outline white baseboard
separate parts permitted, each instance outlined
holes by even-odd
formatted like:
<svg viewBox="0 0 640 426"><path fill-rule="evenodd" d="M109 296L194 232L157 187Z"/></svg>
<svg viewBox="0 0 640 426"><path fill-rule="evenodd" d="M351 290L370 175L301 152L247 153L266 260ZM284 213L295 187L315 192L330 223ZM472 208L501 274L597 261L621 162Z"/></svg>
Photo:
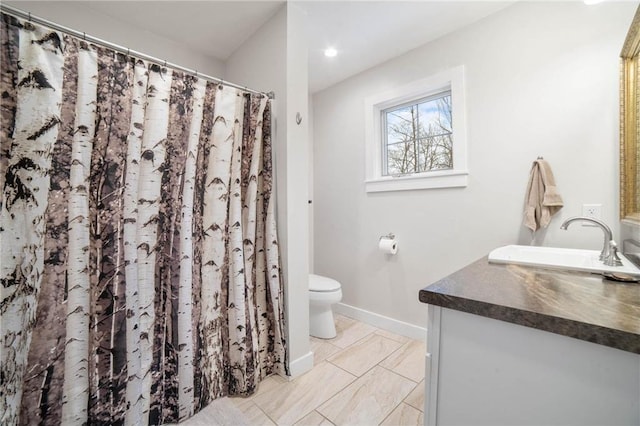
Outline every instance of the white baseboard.
<svg viewBox="0 0 640 426"><path fill-rule="evenodd" d="M311 351L306 354L294 360L291 360L289 364L289 374L291 375L286 377L290 380L303 374L309 371L313 368L313 360L314 362L313 354Z"/></svg>
<svg viewBox="0 0 640 426"><path fill-rule="evenodd" d="M335 313L343 315L366 323L393 333L414 339L426 341L427 329L411 324L391 318L362 309L342 303L338 303L332 307ZM425 322L426 325L426 317Z"/></svg>

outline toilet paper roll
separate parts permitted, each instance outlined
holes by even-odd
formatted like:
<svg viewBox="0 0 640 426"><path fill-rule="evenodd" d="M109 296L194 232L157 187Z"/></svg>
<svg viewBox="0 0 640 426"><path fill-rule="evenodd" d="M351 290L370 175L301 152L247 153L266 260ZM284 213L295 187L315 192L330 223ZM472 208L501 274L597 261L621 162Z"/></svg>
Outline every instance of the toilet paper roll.
<svg viewBox="0 0 640 426"><path fill-rule="evenodd" d="M397 252L397 242L395 239L385 238L384 237L379 239L379 250L383 253L391 255L395 255Z"/></svg>

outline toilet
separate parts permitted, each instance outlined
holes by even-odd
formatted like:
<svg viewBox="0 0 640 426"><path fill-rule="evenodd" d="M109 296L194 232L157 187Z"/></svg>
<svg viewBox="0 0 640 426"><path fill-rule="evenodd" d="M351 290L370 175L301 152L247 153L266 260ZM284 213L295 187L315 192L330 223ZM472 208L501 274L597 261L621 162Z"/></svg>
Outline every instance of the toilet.
<svg viewBox="0 0 640 426"><path fill-rule="evenodd" d="M332 305L339 302L342 298L341 284L337 281L327 277L313 274L309 274L309 297L310 335L317 338L329 339L336 336L336 332L332 309Z"/></svg>

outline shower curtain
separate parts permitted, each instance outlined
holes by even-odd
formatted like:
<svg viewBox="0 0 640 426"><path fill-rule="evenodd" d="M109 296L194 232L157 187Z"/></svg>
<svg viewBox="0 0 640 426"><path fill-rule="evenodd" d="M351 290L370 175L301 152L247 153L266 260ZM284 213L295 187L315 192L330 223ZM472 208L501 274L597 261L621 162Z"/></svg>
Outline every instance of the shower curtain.
<svg viewBox="0 0 640 426"><path fill-rule="evenodd" d="M273 373L286 374L283 297L274 206L271 137L271 102L266 96L247 93L125 55L2 13L1 34L0 186L2 190L0 220L1 369L0 424L158 424L185 419L219 396L252 394L261 378Z"/></svg>

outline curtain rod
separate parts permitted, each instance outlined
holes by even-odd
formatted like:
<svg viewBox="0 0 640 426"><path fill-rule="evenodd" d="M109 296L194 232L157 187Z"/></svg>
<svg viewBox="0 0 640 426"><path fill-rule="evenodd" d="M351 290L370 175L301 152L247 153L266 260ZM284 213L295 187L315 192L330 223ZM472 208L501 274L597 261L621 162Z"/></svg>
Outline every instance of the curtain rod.
<svg viewBox="0 0 640 426"><path fill-rule="evenodd" d="M17 8L0 3L0 11L19 18L25 19L31 22L46 26L54 30L63 32L67 34L86 41L106 47L126 55L131 56L157 64L166 67L170 67L193 75L199 78L229 86L251 93L265 95L271 99L275 98L274 92L263 92L255 90L214 77L200 73L196 70L191 69L148 55L124 47L89 35L83 32L75 30L36 16Z"/></svg>

